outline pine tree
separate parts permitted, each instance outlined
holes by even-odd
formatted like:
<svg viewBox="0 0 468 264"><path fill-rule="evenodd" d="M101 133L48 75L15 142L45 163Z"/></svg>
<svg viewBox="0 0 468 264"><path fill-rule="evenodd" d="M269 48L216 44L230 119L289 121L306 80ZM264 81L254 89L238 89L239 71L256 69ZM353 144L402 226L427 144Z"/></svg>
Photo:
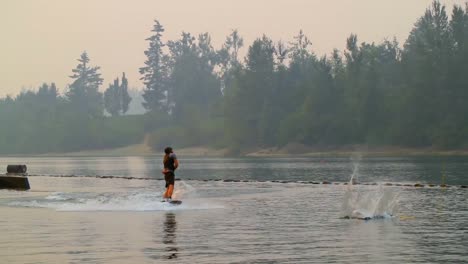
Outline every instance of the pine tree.
<svg viewBox="0 0 468 264"><path fill-rule="evenodd" d="M145 88L143 96L144 100L143 106L150 111L160 111L169 112L169 107L167 85L168 66L167 68L168 58L163 53L163 48L165 45L162 41L162 34L165 30L158 20L155 20L155 24L152 29L153 35L146 39L149 43L149 48L144 53L147 58L145 62L145 66L140 68L139 72L143 75L142 78Z"/></svg>
<svg viewBox="0 0 468 264"><path fill-rule="evenodd" d="M445 6L441 5L439 1L434 1L432 5L418 21L409 36L404 46L403 58L402 57L407 86L410 87L404 107L405 107L403 130L405 143L420 146L426 146L438 141L444 141L441 130L444 130L444 123L448 120L447 116L448 112L451 107L450 98L452 88L447 85L449 82L449 75L454 44L454 40L451 33L448 16L445 10ZM444 145L443 143L439 144L435 145Z"/></svg>
<svg viewBox="0 0 468 264"><path fill-rule="evenodd" d="M233 30L229 36L227 36L222 48L217 52L217 54L220 66L220 70L219 74L221 81L221 89L224 94L226 91L226 87L228 90L233 81L234 75L239 71L242 65L239 61L238 56L239 49L243 47L244 43L243 38L239 34L237 30Z"/></svg>
<svg viewBox="0 0 468 264"><path fill-rule="evenodd" d="M120 95L119 87L120 87L119 81L118 77L117 79L115 79L113 84L109 84L109 86L106 90L104 94L104 102L105 110L110 114L113 116L117 116L120 115L121 105L121 103L119 99Z"/></svg>
<svg viewBox="0 0 468 264"><path fill-rule="evenodd" d="M216 64L216 54L212 48L209 35L205 33L199 35L198 39L188 33L183 32L180 40L174 41L170 41L168 45L170 49L171 59L171 73L169 77L168 101L171 107L171 113L174 119L181 120L185 119L187 121L189 118L187 114L195 114L196 111L202 116L208 116L214 103L221 98L220 84L214 72L214 67Z"/></svg>
<svg viewBox="0 0 468 264"><path fill-rule="evenodd" d="M120 89L121 108L122 114L124 114L128 111L129 107L129 105L132 99L129 94L128 89L128 81L125 75L125 73L123 73L122 78Z"/></svg>
<svg viewBox="0 0 468 264"><path fill-rule="evenodd" d="M128 81L125 76L125 73L123 73L121 85L118 78L114 80L114 83L109 85L108 89L104 92L104 102L106 111L113 116L118 116L124 114L128 111L128 107L131 100L131 98L128 93Z"/></svg>
<svg viewBox="0 0 468 264"><path fill-rule="evenodd" d="M90 60L86 52L83 52L78 60L80 62L75 69L72 70L73 74L69 77L74 80L70 86L68 91L66 94L68 100L73 110L81 115L94 118L102 116L103 112L102 94L98 90L103 81L99 72L100 67L92 67L88 65Z"/></svg>
<svg viewBox="0 0 468 264"><path fill-rule="evenodd" d="M272 123L273 114L272 107L272 90L274 79L274 48L273 43L268 37L264 36L254 41L254 42L249 48L246 60L246 67L245 71L239 72L233 82L233 86L226 92L226 102L225 113L227 120L229 131L230 142L235 145L267 144L271 143L272 135L270 127Z"/></svg>

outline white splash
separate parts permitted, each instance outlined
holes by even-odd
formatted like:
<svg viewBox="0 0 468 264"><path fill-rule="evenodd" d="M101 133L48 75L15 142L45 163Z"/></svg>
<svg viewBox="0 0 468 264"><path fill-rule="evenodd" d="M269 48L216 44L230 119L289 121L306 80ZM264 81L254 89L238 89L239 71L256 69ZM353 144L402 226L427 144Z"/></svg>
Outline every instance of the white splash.
<svg viewBox="0 0 468 264"><path fill-rule="evenodd" d="M181 205L175 205L161 201L162 199L161 192L148 190L129 192L87 193L67 193L59 192L53 193L42 199L15 201L9 203L10 206L47 208L54 209L58 211L154 211L177 210L195 210L216 209L225 208L220 204L216 203L207 199L194 198L196 195L195 189L191 186L183 182L180 182L176 193L174 193L174 199L185 199Z"/></svg>
<svg viewBox="0 0 468 264"><path fill-rule="evenodd" d="M367 186L365 187L357 185L353 185L357 180L359 173L359 160L353 159L353 172L350 181L346 187L345 193L342 206L342 216L346 218L367 219L390 218L394 216L398 213L398 193L395 193L393 188L389 187L385 188L383 185L373 186Z"/></svg>
<svg viewBox="0 0 468 264"><path fill-rule="evenodd" d="M348 183L353 184L358 181L359 169L360 162L362 158L362 154L360 153L354 153L351 158L351 159L353 163L353 172L351 176L350 182Z"/></svg>

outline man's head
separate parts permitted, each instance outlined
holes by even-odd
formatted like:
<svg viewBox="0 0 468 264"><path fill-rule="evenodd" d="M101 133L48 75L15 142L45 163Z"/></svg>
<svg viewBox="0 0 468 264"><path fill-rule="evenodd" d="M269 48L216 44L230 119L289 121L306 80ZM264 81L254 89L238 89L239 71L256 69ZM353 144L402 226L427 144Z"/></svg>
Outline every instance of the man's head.
<svg viewBox="0 0 468 264"><path fill-rule="evenodd" d="M170 147L166 147L164 150L165 154L169 154L173 152L172 148Z"/></svg>

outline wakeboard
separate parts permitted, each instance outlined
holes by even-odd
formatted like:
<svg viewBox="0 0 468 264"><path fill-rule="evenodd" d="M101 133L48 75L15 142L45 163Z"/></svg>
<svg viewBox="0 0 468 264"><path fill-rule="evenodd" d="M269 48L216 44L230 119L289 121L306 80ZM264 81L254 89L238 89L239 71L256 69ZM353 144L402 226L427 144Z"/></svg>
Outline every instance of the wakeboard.
<svg viewBox="0 0 468 264"><path fill-rule="evenodd" d="M160 201L162 202L174 205L179 205L183 202L180 200L172 200L168 201L162 200L164 201Z"/></svg>

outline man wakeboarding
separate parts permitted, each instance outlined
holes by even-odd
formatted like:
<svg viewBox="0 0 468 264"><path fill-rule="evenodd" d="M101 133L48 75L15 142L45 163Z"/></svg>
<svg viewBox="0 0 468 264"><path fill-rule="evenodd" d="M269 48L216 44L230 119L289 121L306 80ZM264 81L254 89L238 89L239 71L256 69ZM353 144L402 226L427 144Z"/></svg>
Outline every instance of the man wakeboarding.
<svg viewBox="0 0 468 264"><path fill-rule="evenodd" d="M178 168L179 164L177 157L173 151L174 150L170 147L166 147L164 150L165 154L163 160L164 168L162 172L164 175L165 181L165 185L166 189L163 195L163 201L173 202L172 201L172 195L174 190L175 178L175 170Z"/></svg>

